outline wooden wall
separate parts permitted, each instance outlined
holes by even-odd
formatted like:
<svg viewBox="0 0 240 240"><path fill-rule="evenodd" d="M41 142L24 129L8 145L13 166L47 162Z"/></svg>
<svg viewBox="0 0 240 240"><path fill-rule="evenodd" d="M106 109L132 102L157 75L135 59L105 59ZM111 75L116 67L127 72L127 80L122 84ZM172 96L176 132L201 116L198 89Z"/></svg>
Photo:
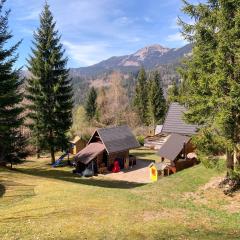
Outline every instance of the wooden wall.
<svg viewBox="0 0 240 240"><path fill-rule="evenodd" d="M84 148L86 147L86 141L82 140L80 140L75 143L73 148L71 150L70 148L70 153L75 155L76 154Z"/></svg>
<svg viewBox="0 0 240 240"><path fill-rule="evenodd" d="M191 152L194 152L195 148L194 145L190 142L192 141L188 142L185 146L185 148L186 154L187 154Z"/></svg>
<svg viewBox="0 0 240 240"><path fill-rule="evenodd" d="M113 161L117 158L122 158L126 161L129 157L129 150L127 150L127 151L115 153L110 154L109 157L108 162L108 166L110 166L115 162Z"/></svg>

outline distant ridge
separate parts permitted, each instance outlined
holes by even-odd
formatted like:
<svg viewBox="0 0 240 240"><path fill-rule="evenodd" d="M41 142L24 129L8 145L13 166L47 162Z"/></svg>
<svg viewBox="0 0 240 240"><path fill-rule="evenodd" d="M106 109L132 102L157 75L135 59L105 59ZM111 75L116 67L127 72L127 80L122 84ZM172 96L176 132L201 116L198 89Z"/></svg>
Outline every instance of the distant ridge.
<svg viewBox="0 0 240 240"><path fill-rule="evenodd" d="M115 56L88 67L70 68L70 76L72 80L74 92L74 100L76 104L80 104L84 103L86 95L90 86L98 88L109 85L109 75L114 71L119 71L123 77L123 84L127 91L130 98L132 97L134 93L136 76L142 65L147 71L155 70L159 70L162 78L165 93L167 89L173 82L180 83L180 77L175 69L180 65L182 57L190 55L193 46L190 44L180 48L170 48L164 47L158 44L152 44L154 45L147 46L135 52L135 53L123 56ZM30 75L28 71L23 71L21 76L28 78Z"/></svg>
<svg viewBox="0 0 240 240"><path fill-rule="evenodd" d="M182 58L190 53L192 49L192 45L190 44L180 48L170 48L164 47L158 44L147 46L139 50L132 54L123 56L115 56L88 67L72 68L70 73L74 76L92 77L96 77L97 75L107 73L115 70L120 71L125 73L138 71L141 66L144 66L147 70L151 70L160 67L161 65L174 64L178 63Z"/></svg>

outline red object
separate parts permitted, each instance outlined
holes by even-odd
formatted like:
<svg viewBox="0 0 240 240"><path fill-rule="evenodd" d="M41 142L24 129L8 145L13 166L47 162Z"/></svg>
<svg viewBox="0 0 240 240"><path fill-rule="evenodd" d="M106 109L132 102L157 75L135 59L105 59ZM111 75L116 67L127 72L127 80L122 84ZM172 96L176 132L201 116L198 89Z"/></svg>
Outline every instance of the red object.
<svg viewBox="0 0 240 240"><path fill-rule="evenodd" d="M176 173L177 172L176 167L172 166L169 166L169 168L172 173Z"/></svg>
<svg viewBox="0 0 240 240"><path fill-rule="evenodd" d="M114 166L112 170L113 174L114 173L120 172L120 168L119 163L116 159L114 162Z"/></svg>

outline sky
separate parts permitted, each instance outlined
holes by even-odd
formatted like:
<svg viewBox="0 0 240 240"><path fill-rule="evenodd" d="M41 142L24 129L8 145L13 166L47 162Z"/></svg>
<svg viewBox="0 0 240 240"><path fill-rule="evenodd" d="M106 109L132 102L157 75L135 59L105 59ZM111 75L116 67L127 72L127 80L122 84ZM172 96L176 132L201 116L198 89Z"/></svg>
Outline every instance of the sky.
<svg viewBox="0 0 240 240"><path fill-rule="evenodd" d="M135 52L139 49L148 45L157 44L171 48L177 48L183 46L187 43L181 36L177 22L178 15L186 21L191 21L180 12L183 5L181 0L47 0L56 22L56 26L59 31L64 48L69 59L68 63L69 67L80 67L92 65L113 56L120 56L130 54ZM27 58L31 52L33 33L37 28L39 24L39 15L46 0L8 0L5 4L5 9L11 8L11 13L9 19L10 28L14 36L13 41L24 40L19 48L19 58L17 64L18 67L25 67Z"/></svg>

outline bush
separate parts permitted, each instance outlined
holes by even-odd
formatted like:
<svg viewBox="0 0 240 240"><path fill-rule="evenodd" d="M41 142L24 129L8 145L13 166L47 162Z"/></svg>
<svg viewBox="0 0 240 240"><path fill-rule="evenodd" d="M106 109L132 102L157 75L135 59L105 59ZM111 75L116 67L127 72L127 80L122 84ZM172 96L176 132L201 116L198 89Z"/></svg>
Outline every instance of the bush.
<svg viewBox="0 0 240 240"><path fill-rule="evenodd" d="M88 142L92 136L93 135L91 135L87 133L83 134L82 133L81 137L84 141Z"/></svg>
<svg viewBox="0 0 240 240"><path fill-rule="evenodd" d="M137 136L137 140L141 146L144 146L144 141L145 137L143 136Z"/></svg>
<svg viewBox="0 0 240 240"><path fill-rule="evenodd" d="M203 165L207 168L211 169L215 169L219 172L223 172L226 171L226 161L222 158L219 156L207 156L198 152L197 154L198 156L198 160L200 160Z"/></svg>

